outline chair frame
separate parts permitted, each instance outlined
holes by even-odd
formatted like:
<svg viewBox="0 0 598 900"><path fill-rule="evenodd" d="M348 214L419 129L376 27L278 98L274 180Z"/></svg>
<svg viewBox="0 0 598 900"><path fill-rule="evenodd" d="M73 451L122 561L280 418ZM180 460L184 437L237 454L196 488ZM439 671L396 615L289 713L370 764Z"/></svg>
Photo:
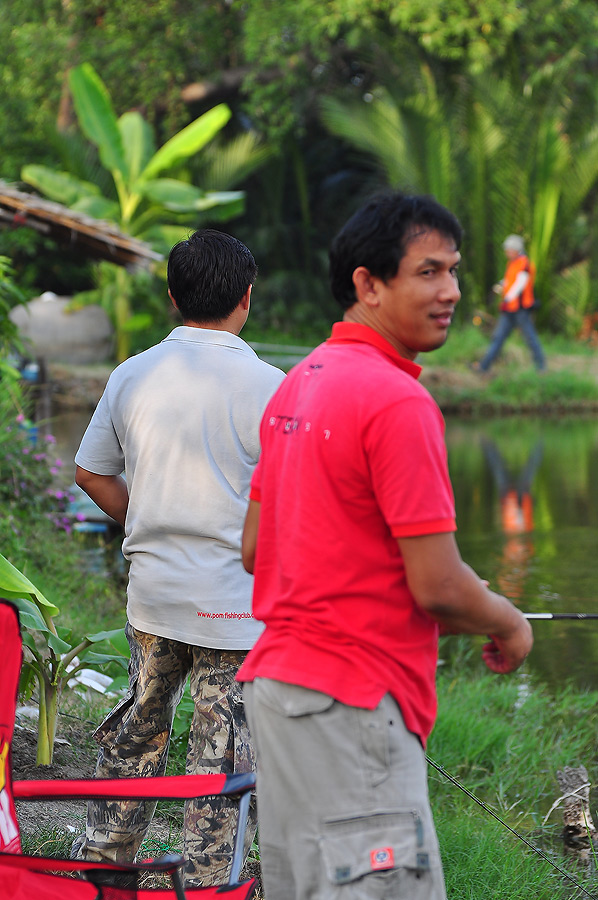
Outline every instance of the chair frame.
<svg viewBox="0 0 598 900"><path fill-rule="evenodd" d="M95 882L94 873L135 876L148 871L170 875L175 900L204 899L226 892L232 899L246 900L254 894L255 879L239 882L244 853L244 845L251 793L255 786L254 773L229 775L214 774L108 779L20 780L12 781L11 750L22 648L18 609L9 601L0 598L0 634L12 651L0 666L13 670L1 674L8 713L0 718L0 734L8 744L8 749L0 748L5 755L4 785L0 784L3 806L14 820L18 830L18 818L15 814L14 800L29 801L85 799L143 800L154 799L183 800L222 795L237 798L239 811L230 876L226 884L205 888L184 888L181 869L185 861L181 854L167 854L159 859L127 864L117 864L26 855L20 852L20 834L5 848L0 833L0 886L2 886L2 867L16 868L38 873L41 879L50 873L80 873L85 880ZM136 887L122 896L159 900L173 896L172 890L144 889ZM117 897L117 888L111 888L111 897Z"/></svg>

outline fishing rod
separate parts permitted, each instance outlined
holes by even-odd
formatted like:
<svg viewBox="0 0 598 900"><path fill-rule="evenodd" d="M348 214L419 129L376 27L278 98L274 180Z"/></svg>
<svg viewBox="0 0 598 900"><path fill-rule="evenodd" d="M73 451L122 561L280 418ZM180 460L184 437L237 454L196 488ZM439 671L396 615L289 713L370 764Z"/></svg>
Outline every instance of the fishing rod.
<svg viewBox="0 0 598 900"><path fill-rule="evenodd" d="M588 613L523 613L524 617L529 620L573 620L598 619L598 614Z"/></svg>

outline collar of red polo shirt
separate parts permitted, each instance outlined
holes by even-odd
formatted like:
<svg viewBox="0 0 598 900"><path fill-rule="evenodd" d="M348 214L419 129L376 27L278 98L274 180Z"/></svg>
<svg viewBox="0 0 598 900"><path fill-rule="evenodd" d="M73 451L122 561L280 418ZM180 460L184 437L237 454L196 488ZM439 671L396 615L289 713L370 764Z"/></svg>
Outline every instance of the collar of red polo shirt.
<svg viewBox="0 0 598 900"><path fill-rule="evenodd" d="M400 355L396 348L378 332L369 326L358 323L348 322L338 322L333 325L331 336L326 343L364 343L372 345L389 357L393 363L416 379L420 376L422 367Z"/></svg>

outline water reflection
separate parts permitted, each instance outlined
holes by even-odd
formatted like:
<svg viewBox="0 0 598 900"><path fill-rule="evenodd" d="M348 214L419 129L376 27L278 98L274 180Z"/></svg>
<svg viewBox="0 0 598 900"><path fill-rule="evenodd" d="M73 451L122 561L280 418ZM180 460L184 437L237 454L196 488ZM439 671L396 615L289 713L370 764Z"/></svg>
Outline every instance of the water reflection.
<svg viewBox="0 0 598 900"><path fill-rule="evenodd" d="M526 612L598 612L596 580L598 572L598 421L590 418L530 419L513 418L479 423L448 418L447 423L449 462L455 494L460 548L465 561ZM550 686L571 678L578 687L598 688L598 622L534 622L535 646L525 665Z"/></svg>
<svg viewBox="0 0 598 900"><path fill-rule="evenodd" d="M534 503L532 491L533 482L542 457L543 444L540 440L532 447L529 457L521 467L518 461L516 469L512 470L494 440L482 436L481 445L486 461L494 480L499 502L501 528L506 539L503 547L502 562L497 577L497 584L500 591L514 601L521 600L523 592L523 581L534 554L533 532L534 528Z"/></svg>
<svg viewBox="0 0 598 900"><path fill-rule="evenodd" d="M62 461L61 479L65 486L69 485L73 482L75 470L74 456L86 428L92 415L92 411L75 409L62 412L58 415L42 419L39 425L42 433L52 433L56 439L55 450L56 454Z"/></svg>

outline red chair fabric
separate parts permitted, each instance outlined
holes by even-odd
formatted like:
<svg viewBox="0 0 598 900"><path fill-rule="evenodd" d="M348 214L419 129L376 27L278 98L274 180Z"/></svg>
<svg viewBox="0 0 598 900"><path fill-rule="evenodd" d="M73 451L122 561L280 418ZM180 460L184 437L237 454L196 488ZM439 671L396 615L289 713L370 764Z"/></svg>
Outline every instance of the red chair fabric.
<svg viewBox="0 0 598 900"><path fill-rule="evenodd" d="M155 778L46 780L12 781L11 748L14 729L19 677L22 660L22 643L17 609L12 603L0 599L0 685L0 696L0 900L174 900L195 900L249 900L255 892L255 879L238 882L250 793L255 784L254 775L191 775ZM220 794L239 796L239 823L230 884L212 887L183 889L180 870L185 860L177 853L158 859L128 865L117 865L23 855L14 800L73 799L187 799ZM138 880L146 872L169 874L172 880L172 889L139 887Z"/></svg>
<svg viewBox="0 0 598 900"><path fill-rule="evenodd" d="M13 796L11 788L12 768L11 746L13 737L19 678L23 655L17 608L5 602L0 607L0 646L2 655L0 670L1 674L0 683L2 687L0 691L0 852L21 853L20 838Z"/></svg>

